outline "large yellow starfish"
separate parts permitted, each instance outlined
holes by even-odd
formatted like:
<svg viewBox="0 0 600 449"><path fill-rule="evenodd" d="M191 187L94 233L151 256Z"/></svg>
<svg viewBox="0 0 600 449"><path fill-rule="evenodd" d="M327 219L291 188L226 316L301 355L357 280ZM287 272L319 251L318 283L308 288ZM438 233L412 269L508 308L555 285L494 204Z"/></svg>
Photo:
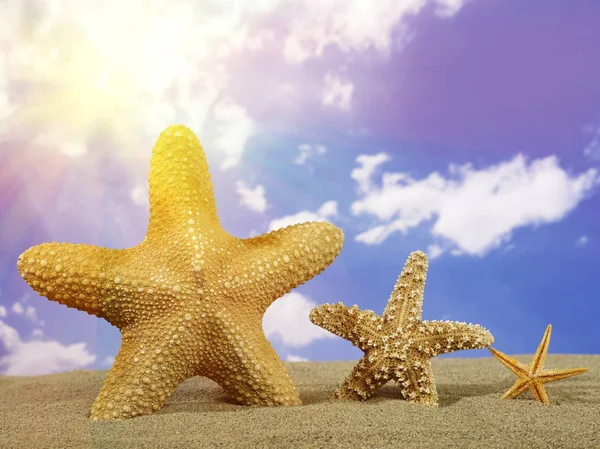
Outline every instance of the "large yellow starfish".
<svg viewBox="0 0 600 449"><path fill-rule="evenodd" d="M586 372L589 368L557 369L547 370L543 369L547 354L549 345L552 326L548 325L541 342L534 356L530 365L526 365L507 355L490 347L488 348L497 359L519 377L515 383L502 397L502 399L510 399L515 398L528 389L531 391L535 399L544 404L549 405L549 399L544 386L545 383L562 379Z"/></svg>
<svg viewBox="0 0 600 449"><path fill-rule="evenodd" d="M494 341L491 333L479 325L446 321L422 321L422 304L428 261L425 253L417 251L411 253L397 282L382 317L370 310L362 311L357 306L347 307L341 303L319 305L310 312L310 320L329 331L350 341L365 353L352 372L334 394L334 398L366 400L380 387L393 378L400 387L402 397L408 401L425 405L438 406L438 399L430 359L439 354L465 349L488 347Z"/></svg>
<svg viewBox="0 0 600 449"><path fill-rule="evenodd" d="M288 227L246 240L230 236L220 225L216 210L212 185L204 152L195 135L186 127L178 125L169 127L160 136L153 150L149 180L150 190L150 221L145 239L133 248L119 250L79 244L45 243L26 250L19 258L17 265L22 276L33 289L49 299L103 318L121 330L123 344L92 407L91 419L121 419L154 412L160 408L178 385L187 378L198 375L212 379L239 403L247 405L300 405L299 396L282 362L263 334L262 315L274 300L323 271L340 252L343 240L341 229L324 222L311 222Z"/></svg>

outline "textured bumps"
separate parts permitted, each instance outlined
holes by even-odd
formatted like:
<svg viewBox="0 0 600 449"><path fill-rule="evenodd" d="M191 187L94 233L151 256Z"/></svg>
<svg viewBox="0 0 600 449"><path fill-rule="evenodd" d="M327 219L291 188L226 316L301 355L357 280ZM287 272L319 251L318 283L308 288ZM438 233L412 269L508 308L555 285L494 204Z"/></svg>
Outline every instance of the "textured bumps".
<svg viewBox="0 0 600 449"><path fill-rule="evenodd" d="M291 226L250 239L240 239L227 234L219 224L208 167L203 150L194 134L183 125L170 126L161 134L153 150L150 173L150 222L145 240L133 248L118 250L70 243L45 243L26 250L16 263L24 280L36 291L49 299L103 318L122 331L121 349L92 407L90 419L123 419L151 413L161 408L177 386L187 378L198 375L212 379L241 405L300 405L299 396L285 368L263 333L262 320L265 311L274 300L323 271L341 251L344 235L336 226L323 222L312 222Z"/></svg>
<svg viewBox="0 0 600 449"><path fill-rule="evenodd" d="M424 405L438 406L438 399L430 359L440 354L463 349L485 348L494 342L491 333L479 325L446 321L422 321L423 296L428 264L427 256L421 250L411 253L397 282L382 317L370 310L362 311L357 306L347 307L341 303L320 305L310 311L310 320L315 324L351 342L362 350L365 354L342 385L334 392L334 398L366 400L381 386L393 379L399 385L401 396L408 401Z"/></svg>

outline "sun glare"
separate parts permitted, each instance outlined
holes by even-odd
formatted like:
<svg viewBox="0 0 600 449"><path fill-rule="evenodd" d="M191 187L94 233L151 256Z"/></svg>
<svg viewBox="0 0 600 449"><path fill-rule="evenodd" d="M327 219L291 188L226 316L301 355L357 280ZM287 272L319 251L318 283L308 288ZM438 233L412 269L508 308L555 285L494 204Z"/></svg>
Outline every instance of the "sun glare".
<svg viewBox="0 0 600 449"><path fill-rule="evenodd" d="M146 119L167 127L173 115L164 103L185 96L189 99L193 79L199 79L198 65L211 54L210 41L222 37L222 33L210 36L211 31L194 27L194 17L187 8L174 8L163 11L116 11L111 7L80 13L77 21L56 23L51 27L40 24L34 28L35 35L21 51L20 66L30 100L20 107L13 117L15 126L33 126L43 135L69 135L84 146L88 137L99 131L107 134L118 147L127 148L127 140L132 128L138 128ZM153 110L163 117L145 118L139 114L152 115Z"/></svg>

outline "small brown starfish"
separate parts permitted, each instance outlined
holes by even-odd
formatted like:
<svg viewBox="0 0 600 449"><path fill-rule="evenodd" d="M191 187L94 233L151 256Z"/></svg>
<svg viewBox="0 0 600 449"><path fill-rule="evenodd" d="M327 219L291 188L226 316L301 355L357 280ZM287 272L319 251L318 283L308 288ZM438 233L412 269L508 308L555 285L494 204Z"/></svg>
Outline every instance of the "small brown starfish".
<svg viewBox="0 0 600 449"><path fill-rule="evenodd" d="M341 303L320 305L309 312L311 321L329 331L350 341L366 353L340 388L334 394L334 398L366 400L381 386L393 378L400 387L402 397L410 402L434 406L438 406L438 398L430 362L433 356L463 349L472 349L486 347L493 343L493 335L480 325L446 321L422 321L422 304L428 261L425 253L417 251L411 253L398 280L382 317L370 310L362 311L357 306L347 307Z"/></svg>
<svg viewBox="0 0 600 449"><path fill-rule="evenodd" d="M530 365L522 363L509 356L490 347L488 348L496 358L517 375L519 378L515 383L502 397L502 399L512 399L518 396L526 390L530 389L535 399L544 404L549 405L549 399L545 389L544 384L548 382L559 380L583 373L589 370L589 368L559 369L545 370L543 368L547 354L549 345L552 326L548 325L542 340Z"/></svg>

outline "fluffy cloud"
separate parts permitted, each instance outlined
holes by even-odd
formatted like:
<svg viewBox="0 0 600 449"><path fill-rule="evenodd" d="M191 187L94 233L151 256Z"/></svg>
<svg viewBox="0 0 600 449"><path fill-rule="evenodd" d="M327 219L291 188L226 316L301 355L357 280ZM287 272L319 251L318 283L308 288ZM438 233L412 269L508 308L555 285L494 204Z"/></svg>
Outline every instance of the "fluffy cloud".
<svg viewBox="0 0 600 449"><path fill-rule="evenodd" d="M0 372L5 375L39 375L84 368L94 363L97 357L87 351L85 343L78 343L65 346L56 341L48 341L34 340L27 342L22 341L17 331L13 328L0 320L0 345L4 346L6 354L0 357Z"/></svg>
<svg viewBox="0 0 600 449"><path fill-rule="evenodd" d="M299 1L294 9L294 18L290 26L291 33L286 38L284 48L284 56L290 63L300 63L312 57L320 57L327 45L334 44L343 52L351 52L362 51L373 48L383 54L388 54L392 48L392 32L402 25L405 19L416 13L429 4L435 5L437 13L441 16L447 17L456 14L465 2L465 0L379 0L375 2L368 0L350 0L342 2L315 0Z"/></svg>
<svg viewBox="0 0 600 449"><path fill-rule="evenodd" d="M352 0L341 2L314 0L237 0L196 2L191 0L143 0L132 2L105 0L91 9L85 2L70 0L39 1L14 0L0 3L0 17L4 18L0 41L16 43L0 49L0 133L13 132L19 136L27 135L41 147L52 149L73 157L81 157L89 153L88 142L100 133L113 141L122 155L134 155L142 138L156 138L157 131L173 123L184 123L199 133L214 119L217 131L214 142L205 142L210 150L223 152L222 168L226 169L239 163L245 142L254 131L253 123L243 107L228 100L230 78L244 73L229 73L227 67L231 57L242 51L268 50L282 53L287 62L296 63L321 56L326 45L335 45L341 52L350 53L372 49L387 55L402 32L407 18L432 3L442 17L455 14L466 0ZM354 85L327 73L322 102L348 109Z"/></svg>
<svg viewBox="0 0 600 449"><path fill-rule="evenodd" d="M230 100L218 102L213 113L216 121L216 136L211 147L223 153L225 158L221 165L221 169L225 170L234 166L240 162L241 156L248 139L254 132L254 122L247 114L244 108L234 103Z"/></svg>
<svg viewBox="0 0 600 449"><path fill-rule="evenodd" d="M440 246L436 244L433 244L428 246L428 248L427 255L430 260L433 260L437 258L444 252L441 246Z"/></svg>
<svg viewBox="0 0 600 449"><path fill-rule="evenodd" d="M349 82L345 82L340 78L330 73L326 73L325 78L325 87L322 96L322 104L326 106L329 105L337 106L341 109L346 111L350 109L350 104L354 90L354 85Z"/></svg>
<svg viewBox="0 0 600 449"><path fill-rule="evenodd" d="M326 153L327 149L324 145L318 144L314 145L306 144L302 144L298 147L300 152L294 161L295 164L304 165L310 157L317 154L320 155Z"/></svg>
<svg viewBox="0 0 600 449"><path fill-rule="evenodd" d="M6 118L6 129L28 136L39 145L76 157L87 154L89 139L101 132L117 144L122 154L134 152L144 134L154 139L158 130L178 121L187 124L196 131L202 130L209 116L216 121L218 130L215 145L223 154L225 167L235 165L239 160L250 122L243 109L229 100L213 105L228 84L228 77L223 71L223 62L235 52L246 48L259 49L272 34L267 30L250 30L248 18L255 19L272 10L279 2L252 2L252 7L239 0L224 7L189 1L169 2L165 0L130 2L107 0L91 10L81 2L62 0L47 2L14 1L0 3L0 16L6 19L0 34L0 40L18 43L19 52L10 47L0 50L0 117Z"/></svg>
<svg viewBox="0 0 600 449"><path fill-rule="evenodd" d="M7 315L7 311L6 307L0 305L0 318L6 317Z"/></svg>
<svg viewBox="0 0 600 449"><path fill-rule="evenodd" d="M585 246L588 244L589 240L588 236L584 235L582 235L577 239L576 244L578 246Z"/></svg>
<svg viewBox="0 0 600 449"><path fill-rule="evenodd" d="M250 188L247 184L240 180L236 184L236 189L240 197L240 203L248 208L248 209L262 213L267 209L267 202L265 196L265 191L264 186L260 185L256 186L254 189Z"/></svg>
<svg viewBox="0 0 600 449"><path fill-rule="evenodd" d="M378 166L390 160L390 156L386 153L379 153L372 155L359 155L356 160L356 162L361 165L351 171L351 178L358 183L358 188L360 193L364 193L369 191L371 187L371 179Z"/></svg>
<svg viewBox="0 0 600 449"><path fill-rule="evenodd" d="M327 331L311 323L308 317L311 309L316 307L317 303L297 292L290 292L274 302L267 310L263 319L263 327L266 337L271 338L275 337L285 345L291 347L303 347L317 340L331 338L335 336Z"/></svg>
<svg viewBox="0 0 600 449"><path fill-rule="evenodd" d="M454 246L454 254L482 255L510 239L513 230L526 226L536 226L561 220L583 200L600 181L597 170L592 168L578 175L570 174L560 167L557 157L552 156L528 162L521 153L509 161L478 170L469 164L462 166L450 165L448 178L434 172L417 181L405 173L383 173L381 186L370 185L370 178L374 166L387 158L381 154L369 157L360 156L356 160L363 166L353 172L353 178L358 182L362 197L353 203L351 209L354 215L367 214L377 219L375 226L356 236L354 240L368 244L380 244L392 233L397 231L404 232L425 222L432 222L431 234Z"/></svg>
<svg viewBox="0 0 600 449"><path fill-rule="evenodd" d="M596 160L600 160L600 125L598 126L588 126L586 130L591 136L590 140L584 149L584 154L590 158Z"/></svg>
<svg viewBox="0 0 600 449"><path fill-rule="evenodd" d="M23 315L34 323L44 325L44 322L37 317L37 313L36 309L32 306L25 306L20 302L14 302L11 308L12 312L18 315ZM4 308L4 316L6 316L6 309ZM0 310L0 317L2 317L2 314Z"/></svg>
<svg viewBox="0 0 600 449"><path fill-rule="evenodd" d="M337 207L337 202L332 200L326 202L315 212L304 210L292 215L285 216L277 219L272 220L269 224L268 228L268 232L278 229L286 227L290 225L313 221L330 221L331 218L335 218L338 212Z"/></svg>
<svg viewBox="0 0 600 449"><path fill-rule="evenodd" d="M23 305L19 302L15 302L12 306L12 310L15 314L22 315L25 311L25 309Z"/></svg>

